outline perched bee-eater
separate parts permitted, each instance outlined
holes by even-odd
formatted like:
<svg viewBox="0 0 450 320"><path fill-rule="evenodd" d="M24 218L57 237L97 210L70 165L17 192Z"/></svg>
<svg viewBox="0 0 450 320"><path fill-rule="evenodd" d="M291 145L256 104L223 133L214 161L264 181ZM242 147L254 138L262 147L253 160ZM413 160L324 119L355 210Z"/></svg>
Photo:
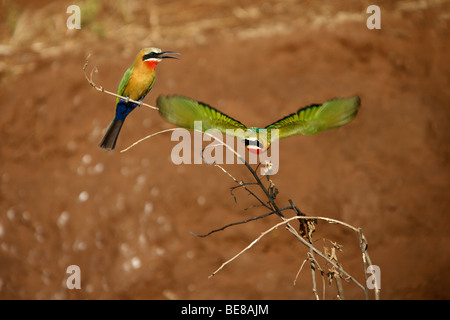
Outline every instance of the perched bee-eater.
<svg viewBox="0 0 450 320"><path fill-rule="evenodd" d="M159 96L157 100L157 105L159 109L160 115L168 121L180 127L192 130L197 129L194 125L194 121L201 121L202 126L200 131L204 132L210 129L215 129L224 134L233 136L244 141L247 149L251 152L256 153L265 152L276 138L272 136L272 129L278 129L278 139L280 139L299 134L306 135L312 135L325 130L339 127L348 123L355 117L360 106L360 98L358 97L332 99L322 104L314 104L300 109L296 112L263 128L249 127L234 119L205 104L180 96Z"/></svg>
<svg viewBox="0 0 450 320"><path fill-rule="evenodd" d="M119 85L117 93L119 95L137 101L142 101L146 95L151 89L154 83L156 74L155 69L157 64L166 58L176 58L164 54L177 54L179 53L168 51L163 52L158 48L144 48L138 53L132 66L126 70ZM114 149L118 136L125 119L128 115L138 104L118 98L116 104L116 111L115 116L99 146L105 149L110 150Z"/></svg>

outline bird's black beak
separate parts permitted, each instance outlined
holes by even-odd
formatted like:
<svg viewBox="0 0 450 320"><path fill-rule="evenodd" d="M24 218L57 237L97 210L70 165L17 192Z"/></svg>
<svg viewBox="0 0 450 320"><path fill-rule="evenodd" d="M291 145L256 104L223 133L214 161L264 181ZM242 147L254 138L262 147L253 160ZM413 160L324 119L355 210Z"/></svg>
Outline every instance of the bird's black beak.
<svg viewBox="0 0 450 320"><path fill-rule="evenodd" d="M143 56L143 60L145 61L153 59L162 59L166 58L179 59L176 57L164 55L167 54L180 54L180 53L169 51L164 51L166 52L161 52L159 53L155 52L151 52Z"/></svg>
<svg viewBox="0 0 450 320"><path fill-rule="evenodd" d="M181 53L170 51L165 51L163 52L162 52L158 54L158 58L164 59L165 58L179 59L177 57L165 55L166 54L175 54L179 55Z"/></svg>

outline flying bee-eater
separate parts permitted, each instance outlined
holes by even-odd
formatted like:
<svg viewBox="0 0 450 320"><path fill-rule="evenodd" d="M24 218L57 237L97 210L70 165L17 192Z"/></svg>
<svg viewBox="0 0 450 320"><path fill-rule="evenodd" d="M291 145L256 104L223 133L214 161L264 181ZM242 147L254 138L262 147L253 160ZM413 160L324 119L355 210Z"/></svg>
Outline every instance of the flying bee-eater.
<svg viewBox="0 0 450 320"><path fill-rule="evenodd" d="M210 129L215 129L224 134L233 136L244 141L247 149L251 152L256 153L265 152L274 140L285 138L298 134L307 135L313 135L317 133L328 129L337 128L350 122L356 115L360 106L360 98L357 96L349 98L338 98L327 101L322 104L314 104L301 108L296 112L289 115L263 128L253 127L248 127L236 120L205 104L185 97L177 96L159 96L157 100L157 104L161 116L169 122L174 124L180 127L192 130L197 129L194 125L194 121L201 121L202 126L200 131L204 132ZM278 129L278 137L272 133L272 129Z"/></svg>
<svg viewBox="0 0 450 320"><path fill-rule="evenodd" d="M144 48L139 51L132 66L127 69L122 78L117 93L119 95L137 101L142 101L146 95L152 88L155 81L156 74L155 69L157 64L166 58L177 58L165 54L178 54L177 52L167 51L163 51L158 48ZM120 131L125 120L128 115L138 104L118 98L116 99L116 111L115 116L106 133L99 145L102 149L110 150L114 149Z"/></svg>

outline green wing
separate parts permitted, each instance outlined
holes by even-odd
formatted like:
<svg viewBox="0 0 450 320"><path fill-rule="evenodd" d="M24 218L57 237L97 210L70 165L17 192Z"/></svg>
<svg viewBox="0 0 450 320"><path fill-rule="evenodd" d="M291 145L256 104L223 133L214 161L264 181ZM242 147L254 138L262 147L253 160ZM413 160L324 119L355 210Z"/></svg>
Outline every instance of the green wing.
<svg viewBox="0 0 450 320"><path fill-rule="evenodd" d="M330 100L320 105L316 104L299 109L298 111L266 127L266 129L279 129L279 138L285 138L290 136L299 134L306 135L313 135L321 131L342 126L350 122L355 117L360 106L360 97L353 97L351 98L341 98Z"/></svg>
<svg viewBox="0 0 450 320"><path fill-rule="evenodd" d="M134 63L131 67L126 70L121 80L117 93L118 95L123 96L124 91L127 85L131 75L132 71L134 67ZM121 100L118 97L116 103L117 103Z"/></svg>
<svg viewBox="0 0 450 320"><path fill-rule="evenodd" d="M226 132L227 129L235 130L240 129L246 131L247 127L238 121L203 103L195 101L185 97L179 96L159 96L157 100L157 104L161 116L169 122L185 129L194 130L194 121L202 121L202 130L203 132L209 129L216 129L225 134L231 134L234 136L241 137L241 130L237 130L234 134L230 131Z"/></svg>

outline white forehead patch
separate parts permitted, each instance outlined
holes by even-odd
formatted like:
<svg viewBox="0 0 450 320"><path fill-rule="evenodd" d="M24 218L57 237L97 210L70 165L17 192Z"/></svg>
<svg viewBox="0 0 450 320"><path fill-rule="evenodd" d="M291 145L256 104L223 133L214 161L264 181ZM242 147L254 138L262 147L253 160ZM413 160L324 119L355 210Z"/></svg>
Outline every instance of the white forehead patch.
<svg viewBox="0 0 450 320"><path fill-rule="evenodd" d="M144 55L154 52L155 53L160 53L163 51L159 48L153 47L149 48L146 48L145 51L146 53ZM146 61L152 61L161 62L162 60L161 58L153 57L154 58L150 58L143 60Z"/></svg>
<svg viewBox="0 0 450 320"><path fill-rule="evenodd" d="M153 52L157 53L161 53L162 51L160 48L152 47L148 48L146 48L146 52L148 53Z"/></svg>

